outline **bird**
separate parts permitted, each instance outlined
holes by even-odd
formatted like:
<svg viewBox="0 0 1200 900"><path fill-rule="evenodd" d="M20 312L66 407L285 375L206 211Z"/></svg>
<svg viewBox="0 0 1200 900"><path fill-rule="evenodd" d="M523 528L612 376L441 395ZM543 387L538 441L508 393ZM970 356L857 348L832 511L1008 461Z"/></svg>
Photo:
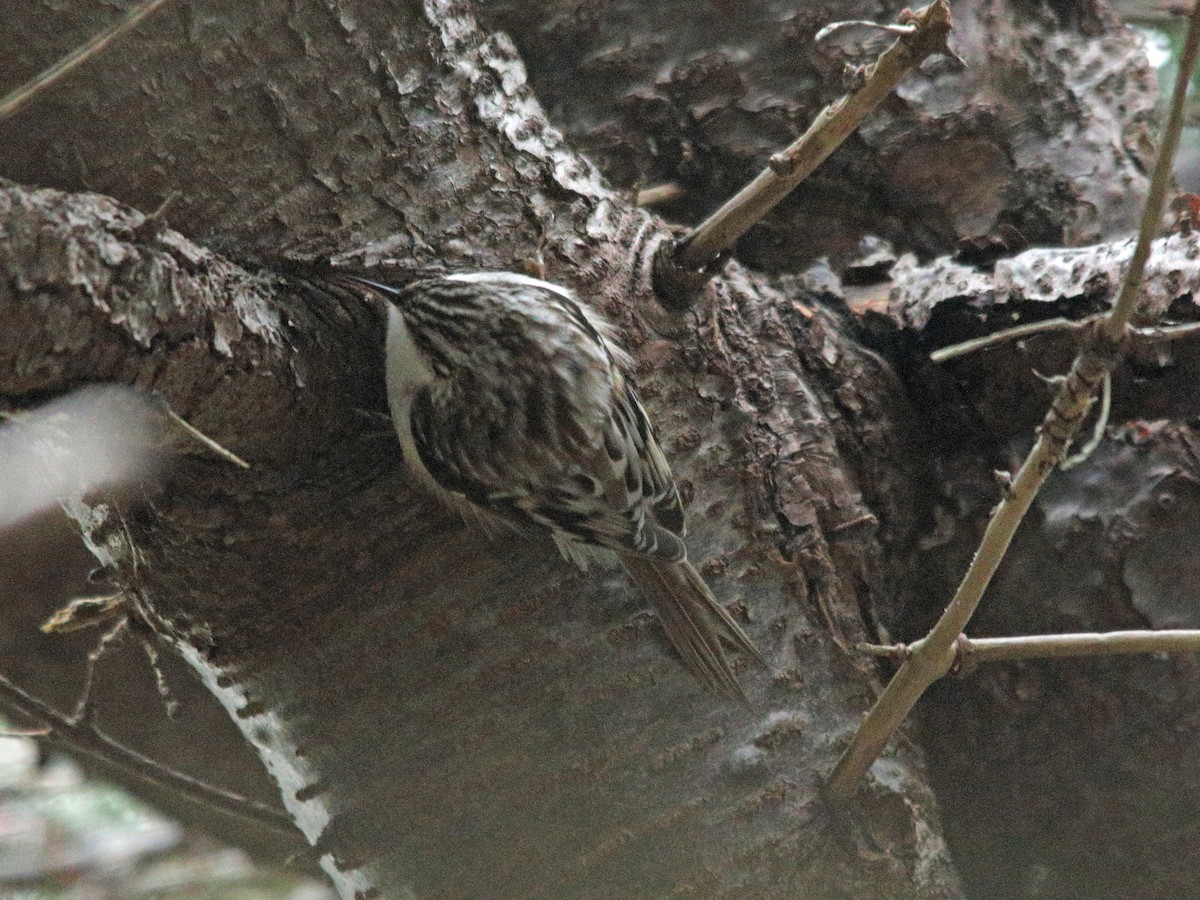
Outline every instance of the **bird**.
<svg viewBox="0 0 1200 900"><path fill-rule="evenodd" d="M723 644L763 662L761 654L728 611L721 606L686 554L684 513L678 486L631 378L632 360L618 345L613 326L563 286L521 274L497 271L457 273L393 284L338 272L337 281L386 302L385 375L389 408L406 465L421 485L453 506L469 505L549 534L564 556L584 570L597 549L615 552L634 583L654 602L663 630L688 671L719 693L746 701Z"/></svg>

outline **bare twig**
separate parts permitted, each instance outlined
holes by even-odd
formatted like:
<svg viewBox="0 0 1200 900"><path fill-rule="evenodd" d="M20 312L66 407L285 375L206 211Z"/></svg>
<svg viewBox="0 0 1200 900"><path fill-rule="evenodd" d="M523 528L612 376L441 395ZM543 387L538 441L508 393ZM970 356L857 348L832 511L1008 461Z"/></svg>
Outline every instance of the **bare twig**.
<svg viewBox="0 0 1200 900"><path fill-rule="evenodd" d="M930 360L935 363L941 363L1001 344L1037 335L1052 333L1079 333L1107 313L1103 313L1076 320L1057 318L1019 325L966 341L938 349L930 354ZM1178 324L1128 328L1127 333L1135 345L1147 345L1191 338L1200 335L1200 322Z"/></svg>
<svg viewBox="0 0 1200 900"><path fill-rule="evenodd" d="M1130 332L1136 343L1143 341L1150 343L1163 342L1185 339L1200 335L1200 321L1191 323L1137 328L1131 328Z"/></svg>
<svg viewBox="0 0 1200 900"><path fill-rule="evenodd" d="M1118 341L1124 334L1135 310L1153 240L1159 231L1163 217L1167 191L1171 186L1171 174L1183 124L1185 100L1200 47L1200 3L1194 3L1189 19L1189 27L1181 55L1168 118L1162 132L1161 143L1139 227L1136 245L1117 299L1110 314L1101 321L1101 327L1110 341Z"/></svg>
<svg viewBox="0 0 1200 900"><path fill-rule="evenodd" d="M959 642L958 651L963 663L992 662L1020 659L1170 652L1200 652L1200 630L1135 630L1101 633L1080 633L992 638L965 639Z"/></svg>
<svg viewBox="0 0 1200 900"><path fill-rule="evenodd" d="M133 28L148 16L170 0L148 0L132 8L125 17L97 34L0 100L0 122L12 115L27 102L103 49L109 44Z"/></svg>
<svg viewBox="0 0 1200 900"><path fill-rule="evenodd" d="M0 729L0 739L15 739L26 740L47 737L52 731L48 728L39 728L35 729Z"/></svg>
<svg viewBox="0 0 1200 900"><path fill-rule="evenodd" d="M1094 398L1097 389L1123 355L1128 326L1152 240L1158 230L1182 120L1183 101L1200 46L1200 2L1192 10L1169 117L1156 163L1136 247L1114 308L1085 331L1083 345L1039 429L1035 444L1015 477L1012 486L993 513L977 551L954 597L930 633L916 645L870 710L830 776L825 789L832 800L847 800L926 688L947 673L956 659L954 648L1002 560L1016 530L1047 477L1061 459Z"/></svg>
<svg viewBox="0 0 1200 900"><path fill-rule="evenodd" d="M119 615L124 607L124 593L118 592L100 596L76 598L58 610L38 627L46 634L57 634L68 633L97 625Z"/></svg>
<svg viewBox="0 0 1200 900"><path fill-rule="evenodd" d="M1030 336L1054 332L1079 332L1097 318L1090 317L1082 320L1073 320L1062 318L1057 318L1036 322L1022 324L963 342L938 349L929 355L933 363L940 363L971 354L980 350Z"/></svg>
<svg viewBox="0 0 1200 900"><path fill-rule="evenodd" d="M210 785L149 758L111 739L90 723L77 721L64 715L16 686L4 676L0 676L0 703L27 719L34 721L48 730L45 739L56 742L121 770L138 779L172 791L193 801L279 831L290 832L295 828L288 814L268 805Z"/></svg>
<svg viewBox="0 0 1200 900"><path fill-rule="evenodd" d="M1029 659L1150 653L1200 652L1200 630L1134 630L1110 632L1089 632L990 638L969 638L961 634L951 647L954 657L949 669L959 671L979 663ZM913 644L879 645L866 643L854 644L854 651L878 657L905 660L921 649L919 641Z"/></svg>
<svg viewBox="0 0 1200 900"><path fill-rule="evenodd" d="M883 658L888 658L900 660L906 659L912 653L908 644L883 645L864 642L853 644L851 649L855 652Z"/></svg>
<svg viewBox="0 0 1200 900"><path fill-rule="evenodd" d="M157 647L152 639L153 635L148 636L144 634L139 635L141 645L155 678L155 685L168 717L172 719L176 717L179 707L179 702L175 697L160 661L160 655Z"/></svg>
<svg viewBox="0 0 1200 900"><path fill-rule="evenodd" d="M737 239L785 197L835 150L882 101L908 73L930 55L945 51L950 27L949 5L939 0L915 15L911 31L899 37L870 68L860 88L826 107L803 135L787 148L771 157L768 168L681 241L675 253L675 262L682 267L695 268L703 266L731 247Z"/></svg>
<svg viewBox="0 0 1200 900"><path fill-rule="evenodd" d="M847 798L926 688L947 673L954 661L953 645L974 612L1006 552L1016 530L1048 475L1055 469L1090 406L1097 387L1119 359L1124 345L1108 342L1098 323L1080 352L1041 425L1036 442L988 524L979 547L957 591L934 628L893 677L865 719L831 775L827 788L832 797Z"/></svg>
<svg viewBox="0 0 1200 900"><path fill-rule="evenodd" d="M768 168L676 244L663 248L655 262L655 285L660 294L675 305L694 294L713 273L712 266L746 231L760 220L826 159L911 70L932 54L949 52L946 42L952 24L947 0L937 0L905 21L905 32L867 69L861 88L824 108L804 134L790 146L771 157Z"/></svg>
<svg viewBox="0 0 1200 900"><path fill-rule="evenodd" d="M171 422L190 438L199 443L221 458L243 469L251 469L250 464L209 437L189 423L168 407L166 414Z"/></svg>
<svg viewBox="0 0 1200 900"><path fill-rule="evenodd" d="M84 681L73 716L74 721L79 724L92 725L95 719L95 708L93 691L97 669L102 658L111 650L117 647L129 633L130 625L128 617L123 617L103 635L89 654L85 670Z"/></svg>
<svg viewBox="0 0 1200 900"><path fill-rule="evenodd" d="M851 30L873 31L904 36L914 32L915 26L910 24L884 24L866 20L847 20L833 23L820 29L813 38L816 43L820 43L840 32Z"/></svg>

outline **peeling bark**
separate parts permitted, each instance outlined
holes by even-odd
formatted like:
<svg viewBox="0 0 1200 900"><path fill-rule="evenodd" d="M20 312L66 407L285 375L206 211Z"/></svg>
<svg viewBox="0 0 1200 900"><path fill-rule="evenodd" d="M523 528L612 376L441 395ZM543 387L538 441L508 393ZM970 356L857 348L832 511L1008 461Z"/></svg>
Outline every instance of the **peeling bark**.
<svg viewBox="0 0 1200 900"><path fill-rule="evenodd" d="M52 394L87 372L151 388L255 464L248 474L203 457L180 461L153 494L151 510L76 509L86 540L127 588L141 615L180 648L257 746L295 816L347 894L378 884L388 896L408 884L419 894L494 895L494 878L504 877L508 895L652 893L690 882L716 892L731 883L765 896L799 879L829 895L924 890L953 879L893 814L885 831L868 815L860 824L897 859L861 869L842 849L815 856L799 872L769 864L826 834L831 825L815 800L820 774L870 684L810 621L816 604L846 622L883 574L875 530L834 439L856 434L852 420L834 432L827 402L808 387L793 348L799 335L819 349L813 373L842 385L838 417L880 419L884 407L854 389L883 370L842 337L826 313L811 322L735 271L714 289L709 309L666 341L624 309L626 340L644 364L640 387L692 498L693 548L725 601L741 605L777 673L745 677L757 714L715 703L670 661L640 599L612 572L574 578L546 545L519 535L487 536L407 491L391 441L366 432L354 408L379 409L379 325L371 309L339 306L326 297L289 298L167 232L143 246L127 243L145 222L99 197L7 191L9 294L0 312L10 325L0 358L26 394ZM921 788L904 753L879 787L878 804L916 815ZM272 327L203 333L222 299L237 296L241 320ZM145 272L159 272L153 299L134 289ZM925 883L907 887L917 862L931 869ZM84 335L60 354L53 342L58 334Z"/></svg>
<svg viewBox="0 0 1200 900"><path fill-rule="evenodd" d="M769 270L791 271L824 254L841 264L855 255L861 234L875 234L924 256L948 252L957 240L1012 226L1031 244L1082 245L1121 233L1136 216L1147 188L1155 84L1137 36L1097 2L1037 3L1016 0L955 2L952 46L968 65L965 70L945 59L931 59L899 87L895 96L764 222L739 242L738 259ZM892 21L905 3L838 0L803 3L584 2L565 0L540 4L540 15L530 16L526 4L493 0L480 8L485 21L510 33L529 62L531 82L552 116L620 188L677 182L685 194L663 210L680 221L697 222L765 166L768 157L804 130L822 106L840 96L848 79L845 67L870 63L888 38L868 33L818 46L811 39L827 23L844 19Z"/></svg>
<svg viewBox="0 0 1200 900"><path fill-rule="evenodd" d="M1199 860L1194 846L1197 670L1191 655L1046 661L982 667L936 687L920 710L933 783L946 807L947 837L972 895L985 898L1188 897ZM1199 415L1200 347L1194 339L1143 350L1114 373L1114 406L1107 438L1084 465L1052 475L971 625L977 636L1196 626L1194 548L1200 497L1200 444L1193 426ZM1087 315L1112 301L1131 247L1125 242L1073 251L1033 251L999 263L991 274L943 261L926 268L900 266L890 314L903 325L909 363L900 369L921 410L936 410L938 422L926 421L941 497L909 595L929 600L901 611L893 625L904 635L922 634L968 561L988 511L999 494L992 470L1009 468L1025 448L1053 390L1037 375L1062 372L1075 352L1068 338L1051 336L1000 346L939 367L919 360L931 348L1026 321ZM1140 320L1194 321L1200 314L1200 239L1186 234L1157 242L1147 274ZM1002 866L992 848L1007 847Z"/></svg>

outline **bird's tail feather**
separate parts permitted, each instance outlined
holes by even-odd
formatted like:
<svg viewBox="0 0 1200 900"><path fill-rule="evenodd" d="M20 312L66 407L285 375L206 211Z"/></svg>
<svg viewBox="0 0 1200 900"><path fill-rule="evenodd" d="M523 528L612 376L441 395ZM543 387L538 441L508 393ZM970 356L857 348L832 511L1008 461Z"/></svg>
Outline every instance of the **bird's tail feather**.
<svg viewBox="0 0 1200 900"><path fill-rule="evenodd" d="M689 561L670 562L631 556L622 560L633 581L650 595L655 603L666 634L689 670L700 680L718 691L745 702L745 697L722 646L723 641L763 662L763 657L730 614L718 602L700 575Z"/></svg>

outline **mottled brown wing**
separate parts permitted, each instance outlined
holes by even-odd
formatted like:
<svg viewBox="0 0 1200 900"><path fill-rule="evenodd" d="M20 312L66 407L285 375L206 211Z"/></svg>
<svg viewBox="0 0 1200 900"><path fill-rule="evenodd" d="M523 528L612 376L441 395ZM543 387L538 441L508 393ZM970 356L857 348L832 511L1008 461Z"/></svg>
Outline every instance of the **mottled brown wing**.
<svg viewBox="0 0 1200 900"><path fill-rule="evenodd" d="M668 561L684 560L687 553L678 533L653 520L646 513L651 506L644 488L662 475L648 476L643 457L630 455L638 442L636 424L623 415L616 416L605 430L604 449L569 447L563 451L553 451L543 443L535 451L528 443L493 440L493 431L472 417L469 407L432 401L428 388L417 393L410 412L413 442L425 468L442 488L508 518L532 522L577 543Z"/></svg>
<svg viewBox="0 0 1200 900"><path fill-rule="evenodd" d="M638 475L636 485L631 478L631 490L636 491L650 504L656 523L679 538L685 536L686 528L680 496L674 478L643 407L631 387L626 383L616 411L629 458L636 461Z"/></svg>
<svg viewBox="0 0 1200 900"><path fill-rule="evenodd" d="M685 523L680 496L668 463L662 451L648 417L633 387L621 369L631 364L630 359L605 337L576 302L562 295L547 296L548 301L559 305L580 330L606 351L615 374L613 423L605 437L623 446L625 459L631 461L630 471L621 474L626 477L631 501L649 503L654 523L678 537L685 537ZM624 467L622 455L610 444L609 455L614 465Z"/></svg>

